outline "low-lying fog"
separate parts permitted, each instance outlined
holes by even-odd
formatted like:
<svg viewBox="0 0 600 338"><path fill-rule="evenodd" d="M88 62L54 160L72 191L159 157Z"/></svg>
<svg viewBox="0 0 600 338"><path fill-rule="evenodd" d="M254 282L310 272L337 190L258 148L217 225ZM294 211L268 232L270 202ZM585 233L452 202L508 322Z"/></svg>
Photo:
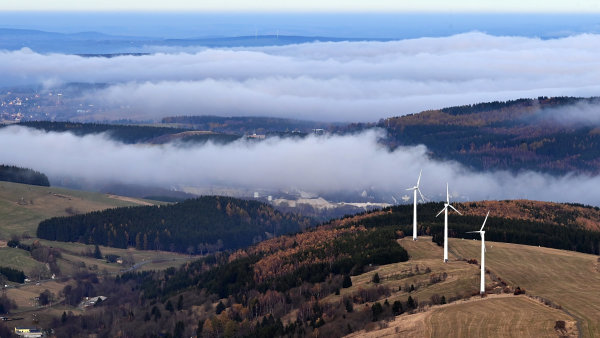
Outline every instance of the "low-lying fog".
<svg viewBox="0 0 600 338"><path fill-rule="evenodd" d="M600 177L569 175L558 177L532 172L524 172L516 175L503 171L476 173L454 162L443 162L430 159L424 146L403 147L390 151L377 142L378 137L384 137L383 132L373 130L350 136L312 136L298 140L273 138L262 142L247 142L242 140L226 145L207 144L194 147L181 147L172 144L160 145L127 145L113 141L104 135L75 136L69 133L49 133L18 126L0 129L0 157L4 163L31 168L47 174L50 179L66 176L78 180L101 183L122 183L158 186L166 188L189 186L205 187L212 185L251 189L287 190L291 188L317 194L332 194L338 192L359 192L366 190L384 195L394 195L397 199L408 193L405 189L415 184L420 169L424 170L421 184L424 195L439 201L445 192L445 185L448 181L455 200L507 199L523 198L550 201L574 202L600 206L600 190L592 188L600 186Z"/></svg>

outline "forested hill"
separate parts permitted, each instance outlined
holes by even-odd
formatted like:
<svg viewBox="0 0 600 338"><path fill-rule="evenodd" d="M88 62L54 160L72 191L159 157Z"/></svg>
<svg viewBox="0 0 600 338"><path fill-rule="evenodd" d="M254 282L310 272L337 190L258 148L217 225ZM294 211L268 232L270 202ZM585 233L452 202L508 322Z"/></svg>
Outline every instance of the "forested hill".
<svg viewBox="0 0 600 338"><path fill-rule="evenodd" d="M122 248L131 247L150 250L158 249L190 253L204 253L217 250L242 248L274 235L297 232L314 224L311 219L293 214L284 214L263 203L220 196L206 196L166 206L149 206L118 208L67 217L52 218L41 222L38 227L37 236L43 239L97 244Z"/></svg>
<svg viewBox="0 0 600 338"><path fill-rule="evenodd" d="M597 208L578 205L525 201L506 201L498 202L488 201L456 204L463 215L449 213L449 236L461 238L478 238L476 234L466 233L479 229L488 210L492 210L486 225L486 240L547 247L600 255L600 232L589 224L597 221L600 212ZM363 215L359 219L352 217L337 221L344 226L363 226L367 228L376 228L394 226L396 230L401 231L405 234L412 234L412 205L399 205ZM419 205L418 233L422 235L432 235L434 241L441 245L443 238L443 216L434 217L443 207L443 203L431 202Z"/></svg>
<svg viewBox="0 0 600 338"><path fill-rule="evenodd" d="M527 169L556 174L574 172L596 174L600 173L600 124L591 122L591 118L585 114L598 115L600 98L553 97L540 97L536 99L524 99L502 102L494 102L452 107L385 119L376 125L389 131L389 141L390 146L425 144L436 158L456 160L467 166L477 170L504 170L517 171Z"/></svg>
<svg viewBox="0 0 600 338"><path fill-rule="evenodd" d="M166 117L162 119L162 123L176 124L183 127L224 133L232 133L237 134L254 133L265 134L271 132L298 131L306 133L318 128L325 129L332 125L331 123L290 119L270 117L250 117L240 116L226 117L206 115L200 116L178 116Z"/></svg>
<svg viewBox="0 0 600 338"><path fill-rule="evenodd" d="M0 181L6 181L10 182L26 184L42 186L50 186L49 180L45 174L36 171L28 168L24 168L13 166L4 165L0 165Z"/></svg>
<svg viewBox="0 0 600 338"><path fill-rule="evenodd" d="M189 130L168 127L146 126L113 124L91 123L65 122L37 121L29 121L27 122L20 122L19 125L49 132L70 132L78 136L82 136L92 134L106 133L114 140L128 144L148 142L160 136L184 132Z"/></svg>

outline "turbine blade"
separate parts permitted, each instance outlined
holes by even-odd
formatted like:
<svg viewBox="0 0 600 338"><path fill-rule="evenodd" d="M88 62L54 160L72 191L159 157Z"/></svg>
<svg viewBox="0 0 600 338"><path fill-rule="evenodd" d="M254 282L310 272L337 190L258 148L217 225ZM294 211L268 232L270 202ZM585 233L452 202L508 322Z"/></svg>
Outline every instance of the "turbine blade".
<svg viewBox="0 0 600 338"><path fill-rule="evenodd" d="M445 207L435 216L438 217L445 209L446 211L446 207Z"/></svg>
<svg viewBox="0 0 600 338"><path fill-rule="evenodd" d="M449 208L450 207L459 214L461 215L463 214L456 209L456 208L449 204Z"/></svg>
<svg viewBox="0 0 600 338"><path fill-rule="evenodd" d="M484 227L489 215L489 211L488 211L483 223L481 228L480 231L482 231Z"/></svg>
<svg viewBox="0 0 600 338"><path fill-rule="evenodd" d="M447 185L447 202L449 205L449 193L448 182Z"/></svg>
<svg viewBox="0 0 600 338"><path fill-rule="evenodd" d="M420 195L423 202L426 202L426 199L421 192L419 188L416 188L419 194Z"/></svg>
<svg viewBox="0 0 600 338"><path fill-rule="evenodd" d="M418 187L420 182L422 171L422 169L420 172L416 186L417 187Z"/></svg>

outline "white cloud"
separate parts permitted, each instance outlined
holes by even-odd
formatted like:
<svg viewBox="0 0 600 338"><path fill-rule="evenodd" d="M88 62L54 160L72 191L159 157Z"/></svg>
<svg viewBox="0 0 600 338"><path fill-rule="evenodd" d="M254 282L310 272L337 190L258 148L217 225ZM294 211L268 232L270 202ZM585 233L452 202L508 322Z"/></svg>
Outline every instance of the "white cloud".
<svg viewBox="0 0 600 338"><path fill-rule="evenodd" d="M376 142L381 135L381 131L371 131L352 136L310 137L302 140L272 139L257 143L236 142L228 145L208 145L182 148L171 145L125 145L109 140L103 135L75 136L69 133L48 133L17 126L0 129L0 156L4 163L27 167L46 173L51 178L65 176L90 182L103 183L121 182L131 184L157 185L162 187L185 186L207 187L212 185L239 188L287 189L291 187L310 192L323 193L368 190L393 193L398 197L406 193L405 188L415 185L419 170L423 169L422 188L424 194L440 200L446 183L450 182L450 191L470 200L524 198L551 201L577 202L600 206L600 190L588 188L600 185L600 177L568 175L558 177L526 171L517 175L506 172L473 172L454 162L442 162L428 159L425 146L399 148L392 152Z"/></svg>
<svg viewBox="0 0 600 338"><path fill-rule="evenodd" d="M29 83L101 82L112 84L109 88L92 94L90 98L112 107L114 117L158 118L173 114L262 115L338 121L375 121L381 118L455 105L538 96L591 96L600 94L600 57L600 35L587 34L550 40L516 37L496 37L478 33L470 33L442 38L425 38L387 42L328 42L273 47L221 49L189 48L175 50L149 46L147 50L158 53L144 56L125 56L110 58L89 58L56 54L42 55L26 50L0 53L0 84L7 85Z"/></svg>

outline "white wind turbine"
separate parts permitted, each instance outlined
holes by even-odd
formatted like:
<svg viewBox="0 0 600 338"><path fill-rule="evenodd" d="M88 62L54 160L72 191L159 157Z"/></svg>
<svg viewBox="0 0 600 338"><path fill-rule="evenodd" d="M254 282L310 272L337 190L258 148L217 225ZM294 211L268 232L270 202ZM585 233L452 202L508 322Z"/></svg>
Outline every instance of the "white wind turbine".
<svg viewBox="0 0 600 338"><path fill-rule="evenodd" d="M452 208L455 211L460 215L462 215L457 209L450 204L449 199L449 195L448 182L447 185L447 196L446 203L444 203L444 208L435 216L437 217L443 212L445 212L445 216L444 221L445 219L444 228L444 263L448 262L448 207Z"/></svg>
<svg viewBox="0 0 600 338"><path fill-rule="evenodd" d="M425 202L425 198L422 194L419 188L420 181L422 172L422 170L421 169L418 179L417 183L414 187L406 189L407 190L412 190L414 194L413 195L414 204L413 219L413 240L416 241L417 239L417 190L420 195L423 202Z"/></svg>
<svg viewBox="0 0 600 338"><path fill-rule="evenodd" d="M483 231L486 222L489 215L489 210L482 225L481 230L477 231L472 231L467 233L479 233L481 237L481 263L480 290L480 294L484 294L485 292L485 254L486 250L485 245L485 231Z"/></svg>

